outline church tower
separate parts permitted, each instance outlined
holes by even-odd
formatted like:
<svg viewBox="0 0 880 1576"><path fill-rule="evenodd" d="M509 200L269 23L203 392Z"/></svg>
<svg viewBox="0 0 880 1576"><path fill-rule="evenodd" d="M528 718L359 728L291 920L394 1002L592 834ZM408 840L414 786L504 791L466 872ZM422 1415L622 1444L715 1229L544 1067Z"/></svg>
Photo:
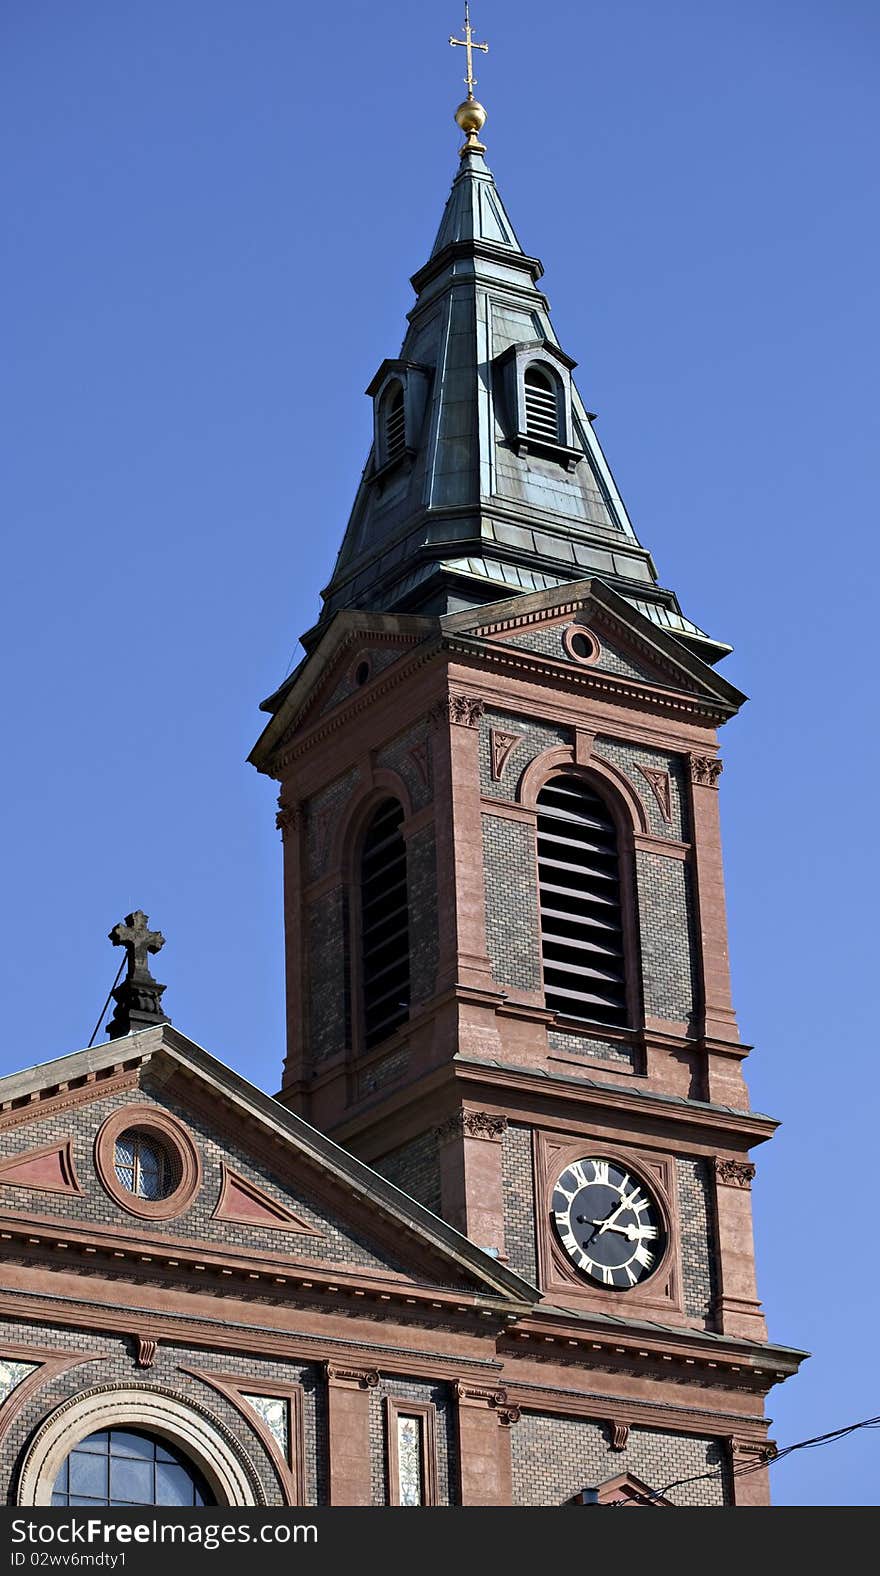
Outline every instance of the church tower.
<svg viewBox="0 0 880 1576"><path fill-rule="evenodd" d="M664 1441L683 1431L726 1451L724 1503L765 1503L763 1395L796 1367L796 1353L769 1344L753 1267L750 1150L772 1136L776 1122L750 1109L730 988L720 834L718 733L745 698L716 668L731 647L697 626L663 585L629 518L574 377L576 362L551 325L540 262L522 248L478 139L486 116L474 98L470 90L456 117L466 137L432 253L412 279L415 298L399 354L382 362L366 391L373 410L373 441L317 624L303 635L304 660L264 706L270 716L250 760L280 784L287 989L287 1054L279 1099L540 1290L540 1301L506 1338L528 1370L535 1395L556 1384L581 1397L584 1419L601 1388L616 1450L652 1406ZM569 1447L562 1425L514 1448L514 1498L518 1449L538 1474ZM649 1481L683 1477L691 1460L658 1443Z"/></svg>

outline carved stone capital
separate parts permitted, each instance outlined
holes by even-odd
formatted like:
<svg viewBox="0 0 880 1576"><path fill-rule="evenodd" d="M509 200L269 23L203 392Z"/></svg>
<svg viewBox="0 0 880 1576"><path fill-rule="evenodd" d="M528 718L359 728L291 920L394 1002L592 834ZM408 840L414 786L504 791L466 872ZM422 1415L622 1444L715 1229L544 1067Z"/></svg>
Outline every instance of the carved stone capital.
<svg viewBox="0 0 880 1576"><path fill-rule="evenodd" d="M723 762L718 758L699 755L691 753L689 757L692 783L717 789L720 776L723 770Z"/></svg>
<svg viewBox="0 0 880 1576"><path fill-rule="evenodd" d="M485 703L480 699L461 694L451 694L436 706L432 714L437 720L476 729L485 710Z"/></svg>
<svg viewBox="0 0 880 1576"><path fill-rule="evenodd" d="M609 1419L606 1424L609 1436L609 1446L612 1451L624 1451L627 1445L629 1434L629 1425L614 1419Z"/></svg>
<svg viewBox="0 0 880 1576"><path fill-rule="evenodd" d="M715 1162L716 1179L720 1184L742 1188L750 1189L752 1181L756 1173L756 1168L753 1163L727 1158L716 1157Z"/></svg>
<svg viewBox="0 0 880 1576"><path fill-rule="evenodd" d="M299 824L299 810L297 806L285 806L281 805L276 814L276 827L281 832L282 840L286 840L288 836L295 833Z"/></svg>
<svg viewBox="0 0 880 1576"><path fill-rule="evenodd" d="M489 1140L500 1140L507 1126L507 1117L481 1111L462 1110L455 1113L435 1128L435 1136L440 1143L458 1137L465 1137Z"/></svg>
<svg viewBox="0 0 880 1576"><path fill-rule="evenodd" d="M379 1383L379 1375L376 1370L352 1367L328 1361L324 1364L326 1376L329 1384L367 1390L376 1388Z"/></svg>

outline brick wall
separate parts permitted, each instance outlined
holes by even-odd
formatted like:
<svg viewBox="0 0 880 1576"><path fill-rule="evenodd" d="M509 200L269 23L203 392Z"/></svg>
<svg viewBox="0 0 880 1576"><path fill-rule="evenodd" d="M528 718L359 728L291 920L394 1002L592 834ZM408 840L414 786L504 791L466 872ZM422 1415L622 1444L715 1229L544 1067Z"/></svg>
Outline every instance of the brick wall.
<svg viewBox="0 0 880 1576"><path fill-rule="evenodd" d="M318 878L326 868L334 833L359 779L359 771L355 767L304 802L306 834L305 839L305 875L308 882Z"/></svg>
<svg viewBox="0 0 880 1576"><path fill-rule="evenodd" d="M221 1353L215 1355L200 1348L159 1344L153 1366L145 1371L136 1365L132 1339L80 1330L29 1325L10 1320L0 1323L0 1358L8 1345L33 1344L87 1357L93 1354L105 1354L100 1362L84 1362L39 1387L14 1419L0 1446L0 1501L14 1503L17 1478L25 1448L33 1432L57 1406L98 1384L145 1385L170 1390L177 1399L208 1412L227 1431L263 1486L269 1505L284 1503L274 1465L259 1436L235 1406L209 1384L181 1371L183 1365L242 1378L251 1393L260 1394L260 1378L302 1386L305 1445L304 1476L307 1505L327 1503L324 1463L326 1452L322 1406L318 1405L323 1378L317 1366Z"/></svg>
<svg viewBox="0 0 880 1576"><path fill-rule="evenodd" d="M379 749L376 756L376 766L393 771L404 781L411 795L413 810L417 811L430 802L432 795L432 777L431 754L427 718L400 734Z"/></svg>
<svg viewBox="0 0 880 1576"><path fill-rule="evenodd" d="M438 1139L432 1128L415 1139L372 1162L374 1169L406 1193L440 1216L441 1195Z"/></svg>
<svg viewBox="0 0 880 1576"><path fill-rule="evenodd" d="M608 761L624 773L636 791L646 811L649 829L653 835L679 841L689 841L687 809L688 798L682 758L669 752L631 745L597 735L593 747L593 753L597 758ZM640 767L667 772L670 780L670 802L671 822L665 819L657 799Z"/></svg>
<svg viewBox="0 0 880 1576"><path fill-rule="evenodd" d="M238 1246L263 1249L274 1254L289 1252L336 1263L355 1263L370 1267L388 1266L392 1256L378 1250L301 1185L287 1186L262 1163L254 1164L245 1149L231 1137L222 1138L208 1120L175 1100L167 1090L151 1091L148 1071L141 1087L119 1093L8 1130L0 1134L0 1152L7 1155L72 1136L76 1170L84 1193L76 1196L0 1184L0 1198L7 1209L126 1228L144 1234L217 1243L232 1249ZM191 1133L202 1157L203 1183L190 1208L170 1220L136 1221L105 1192L94 1169L93 1151L95 1134L107 1115L125 1105L155 1105L180 1117ZM221 1162L225 1161L269 1196L287 1206L320 1232L319 1236L300 1237L280 1231L211 1218L221 1189Z"/></svg>
<svg viewBox="0 0 880 1576"><path fill-rule="evenodd" d="M312 901L306 909L307 980L308 1000L309 1050L312 1065L317 1066L330 1056L345 1050L347 1044L350 1006L347 903L344 889L340 886Z"/></svg>
<svg viewBox="0 0 880 1576"><path fill-rule="evenodd" d="M456 1503L457 1465L455 1410L447 1385L420 1381L381 1377L379 1386L370 1392L370 1431L372 1502L373 1506L388 1506L389 1502L388 1452L397 1442L388 1440L385 1399L388 1395L399 1400L434 1404L437 1459L438 1503L447 1506Z"/></svg>
<svg viewBox="0 0 880 1576"><path fill-rule="evenodd" d="M647 1015L679 1022L688 1022L695 1009L696 995L692 938L692 908L689 871L682 861L639 850L636 857L644 1002Z"/></svg>
<svg viewBox="0 0 880 1576"><path fill-rule="evenodd" d="M436 845L434 826L429 824L407 841L407 881L408 885L411 998L413 1005L426 1000L434 994L436 983L438 944Z"/></svg>
<svg viewBox="0 0 880 1576"><path fill-rule="evenodd" d="M487 946L494 980L500 985L524 991L538 991L542 985L534 830L531 826L485 813L482 817Z"/></svg>
<svg viewBox="0 0 880 1576"><path fill-rule="evenodd" d="M481 720L479 756L481 792L485 796L511 803L516 801L517 786L523 772L533 759L546 750L573 744L573 731L562 726L544 725L525 717L486 710ZM493 729L519 734L523 737L510 756L500 782L493 781L492 774L491 735Z"/></svg>
<svg viewBox="0 0 880 1576"><path fill-rule="evenodd" d="M687 1313L710 1324L710 1314L717 1295L716 1258L716 1237L711 1183L707 1163L700 1158L680 1157L676 1159L676 1171L684 1300Z"/></svg>
<svg viewBox="0 0 880 1576"><path fill-rule="evenodd" d="M526 1413L511 1429L514 1504L522 1506L560 1506L585 1487L594 1486L629 1472L656 1491L677 1480L713 1469L714 1477L669 1491L668 1498L680 1506L719 1506L730 1503L723 1443L714 1439L631 1428L626 1449L612 1452L606 1425L596 1421Z"/></svg>
<svg viewBox="0 0 880 1576"><path fill-rule="evenodd" d="M535 1285L537 1276L535 1211L534 1206L534 1182L532 1158L532 1132L528 1127L511 1123L504 1132L502 1142L502 1176L504 1200L504 1241L510 1267Z"/></svg>
<svg viewBox="0 0 880 1576"><path fill-rule="evenodd" d="M622 1066L632 1067L636 1064L634 1054L631 1048L618 1042L606 1041L593 1037L552 1030L548 1032L548 1044L551 1054L555 1052L568 1056L617 1062Z"/></svg>

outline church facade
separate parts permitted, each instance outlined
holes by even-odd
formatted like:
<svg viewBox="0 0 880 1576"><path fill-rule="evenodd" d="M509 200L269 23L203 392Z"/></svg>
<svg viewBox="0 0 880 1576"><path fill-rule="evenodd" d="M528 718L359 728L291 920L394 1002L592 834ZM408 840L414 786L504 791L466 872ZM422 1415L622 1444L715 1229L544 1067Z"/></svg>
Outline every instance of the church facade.
<svg viewBox="0 0 880 1576"><path fill-rule="evenodd" d="M766 1393L796 1370L803 1353L770 1342L757 1293L751 1220L752 1150L772 1136L775 1121L750 1109L729 979L720 837L718 732L745 699L716 669L730 648L695 625L663 585L630 522L540 291L541 264L522 250L477 137L482 121L470 97L459 120L467 137L431 257L418 274L403 347L370 382L375 436L321 614L295 672L264 705L268 718L250 760L278 784L283 857L288 1041L280 1092L267 1097L167 1021L148 959L163 943L139 912L110 934L129 954L107 1043L0 1080L0 1481L8 1502L29 1505L748 1505L768 1503Z"/></svg>

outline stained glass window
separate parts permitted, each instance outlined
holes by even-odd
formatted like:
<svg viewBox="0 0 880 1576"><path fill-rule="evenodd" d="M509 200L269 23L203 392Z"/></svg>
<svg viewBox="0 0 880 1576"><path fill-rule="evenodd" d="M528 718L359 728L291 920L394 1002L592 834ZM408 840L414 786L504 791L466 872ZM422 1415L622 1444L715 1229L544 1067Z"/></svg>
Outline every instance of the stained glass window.
<svg viewBox="0 0 880 1576"><path fill-rule="evenodd" d="M193 1464L167 1441L136 1431L115 1429L98 1431L76 1445L62 1465L53 1489L52 1504L60 1506L83 1505L158 1505L188 1507L214 1504L210 1490Z"/></svg>
<svg viewBox="0 0 880 1576"><path fill-rule="evenodd" d="M36 1368L37 1364L5 1359L0 1359L0 1405L6 1399L23 1379Z"/></svg>
<svg viewBox="0 0 880 1576"><path fill-rule="evenodd" d="M245 1394L244 1398L254 1409L269 1429L276 1441L285 1459L289 1459L289 1403L287 1398L254 1394Z"/></svg>
<svg viewBox="0 0 880 1576"><path fill-rule="evenodd" d="M167 1197L173 1189L174 1178L169 1157L163 1146L150 1136L137 1130L131 1130L120 1135L116 1142L114 1159L116 1176L121 1185L128 1191L143 1199L156 1200Z"/></svg>
<svg viewBox="0 0 880 1576"><path fill-rule="evenodd" d="M399 1503L403 1506L420 1506L424 1503L423 1484L423 1451L421 1418L417 1416L397 1414L397 1440Z"/></svg>

